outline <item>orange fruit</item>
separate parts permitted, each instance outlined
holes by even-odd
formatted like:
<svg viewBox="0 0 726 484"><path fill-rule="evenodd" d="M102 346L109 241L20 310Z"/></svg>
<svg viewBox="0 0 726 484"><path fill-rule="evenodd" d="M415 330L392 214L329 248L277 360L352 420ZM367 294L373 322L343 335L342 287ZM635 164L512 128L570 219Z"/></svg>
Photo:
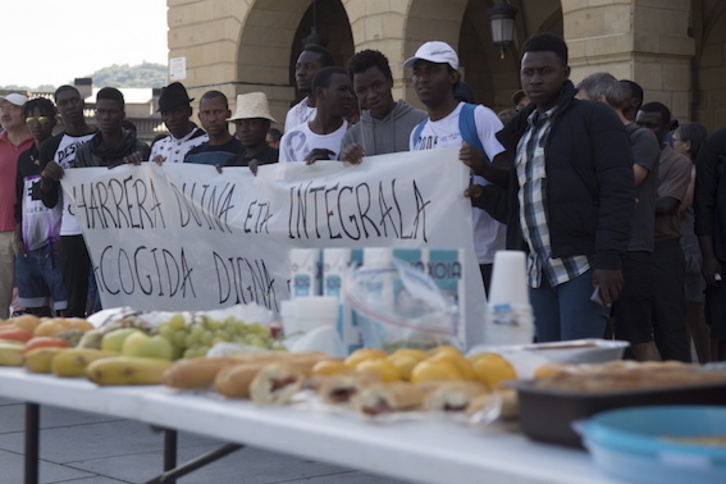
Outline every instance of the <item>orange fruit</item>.
<svg viewBox="0 0 726 484"><path fill-rule="evenodd" d="M391 356L406 356L414 358L419 361L423 360L427 355L426 351L418 349L402 348L393 352Z"/></svg>
<svg viewBox="0 0 726 484"><path fill-rule="evenodd" d="M427 356L430 357L440 353L449 354L457 356L463 356L461 352L456 348L452 346L448 345L443 345L434 348L428 351Z"/></svg>
<svg viewBox="0 0 726 484"><path fill-rule="evenodd" d="M312 375L323 376L329 376L347 370L348 368L342 360L333 359L331 360L326 360L320 361L313 366L312 371Z"/></svg>
<svg viewBox="0 0 726 484"><path fill-rule="evenodd" d="M421 360L409 354L397 352L387 357L388 361L395 366L403 380L409 380L412 372L414 368Z"/></svg>
<svg viewBox="0 0 726 484"><path fill-rule="evenodd" d="M68 324L65 319L61 318L55 318L44 321L35 329L34 334L36 336L55 336L59 333L68 329L69 329Z"/></svg>
<svg viewBox="0 0 726 484"><path fill-rule="evenodd" d="M500 387L500 382L504 380L517 379L515 368L505 358L498 354L494 353L482 353L473 361L472 366L477 379L488 388L493 390Z"/></svg>
<svg viewBox="0 0 726 484"><path fill-rule="evenodd" d="M461 353L456 350L456 353L449 351L441 351L428 358L427 361L448 361L455 365L459 372L465 380L473 381L477 379L471 364L465 359Z"/></svg>
<svg viewBox="0 0 726 484"><path fill-rule="evenodd" d="M383 382L392 382L401 380L401 375L398 369L391 362L384 358L375 358L371 359L365 360L355 366L356 370L365 371L370 371L379 374Z"/></svg>
<svg viewBox="0 0 726 484"><path fill-rule="evenodd" d="M345 359L345 365L349 368L354 368L363 361L370 359L375 359L386 358L387 354L383 351L379 349L369 348L362 348L355 351Z"/></svg>
<svg viewBox="0 0 726 484"><path fill-rule="evenodd" d="M66 321L68 325L68 329L77 329L86 332L96 328L91 323L86 320L82 318L67 318Z"/></svg>
<svg viewBox="0 0 726 484"><path fill-rule="evenodd" d="M37 316L30 314L25 314L9 320L15 327L21 328L31 333L33 333L37 327L41 324L41 320Z"/></svg>
<svg viewBox="0 0 726 484"><path fill-rule="evenodd" d="M414 368L409 379L413 383L417 383L425 381L440 380L463 380L463 377L454 363L450 361L444 360L432 361L427 359L417 364Z"/></svg>

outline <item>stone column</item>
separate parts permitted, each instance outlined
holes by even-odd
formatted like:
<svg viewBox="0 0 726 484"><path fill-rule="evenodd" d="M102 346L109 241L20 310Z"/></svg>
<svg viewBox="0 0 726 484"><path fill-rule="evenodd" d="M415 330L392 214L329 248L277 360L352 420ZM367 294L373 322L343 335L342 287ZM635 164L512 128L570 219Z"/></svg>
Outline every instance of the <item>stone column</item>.
<svg viewBox="0 0 726 484"><path fill-rule="evenodd" d="M683 121L693 119L690 111L691 81L690 71L692 59L695 53L695 41L688 34L691 0L670 0L666 2L654 0L562 0L564 24L564 32L570 51L571 78L575 84L593 72L606 71L618 78L628 78L640 84L645 92L645 102L660 101L671 109L673 116Z"/></svg>

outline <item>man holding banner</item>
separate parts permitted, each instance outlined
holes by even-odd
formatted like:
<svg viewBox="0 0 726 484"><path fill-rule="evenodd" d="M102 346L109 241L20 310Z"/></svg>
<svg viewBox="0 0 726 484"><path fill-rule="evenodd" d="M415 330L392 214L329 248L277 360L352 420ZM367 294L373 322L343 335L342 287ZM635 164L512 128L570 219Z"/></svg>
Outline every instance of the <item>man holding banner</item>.
<svg viewBox="0 0 726 484"><path fill-rule="evenodd" d="M432 41L424 44L418 49L414 57L408 59L403 66L413 69L414 86L420 99L427 108L429 119L422 122L411 132L410 147L411 151L460 146L459 159L470 168L475 176L473 182L484 186L491 181L507 186L509 167L504 148L494 136L502 127L502 123L491 109L481 105L475 105L457 101L453 90L460 80L458 71L459 59L453 48L444 42ZM481 274L485 289L488 293L495 251L505 248L506 227L480 208L472 207L472 220L474 227L474 244Z"/></svg>

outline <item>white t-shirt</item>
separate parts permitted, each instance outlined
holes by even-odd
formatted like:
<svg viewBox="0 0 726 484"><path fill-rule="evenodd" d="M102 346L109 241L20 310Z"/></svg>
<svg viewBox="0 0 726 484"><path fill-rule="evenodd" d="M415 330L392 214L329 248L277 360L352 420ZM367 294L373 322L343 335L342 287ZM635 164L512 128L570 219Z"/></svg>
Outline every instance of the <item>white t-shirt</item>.
<svg viewBox="0 0 726 484"><path fill-rule="evenodd" d="M53 160L63 167L64 170L75 167L75 159L77 151L80 145L91 139L96 134L95 132L80 136L73 136L68 134L64 134L54 155ZM64 236L81 235L82 231L76 217L70 201L66 201L62 192L59 187L59 200L63 205L63 214L61 220L60 235Z"/></svg>
<svg viewBox="0 0 726 484"><path fill-rule="evenodd" d="M152 160L158 155L164 156L164 162L179 163L183 162L186 155L190 150L209 140L206 134L199 135L200 129L195 127L185 136L179 139L175 138L171 135L159 140L153 144L148 160Z"/></svg>
<svg viewBox="0 0 726 484"><path fill-rule="evenodd" d="M285 133L281 139L280 144L279 162L303 161L308 154L314 149L318 148L331 150L335 155L330 159L337 159L343 137L348 129L348 123L344 120L341 127L334 132L326 135L319 135L310 130L309 123L305 123L290 131Z"/></svg>
<svg viewBox="0 0 726 484"><path fill-rule="evenodd" d="M447 117L437 121L427 121L418 140L414 140L415 128L410 136L410 150L434 149L461 146L463 141L459 128L459 117L463 103L459 104ZM487 212L472 206L472 220L474 231L474 244L478 262L482 264L489 264L493 263L495 251L505 249L506 237L506 227L492 218ZM494 135L504 126L492 110L479 104L473 113L479 139L490 161L497 155L505 150ZM483 185L489 184L487 180L479 176L473 176L473 183Z"/></svg>
<svg viewBox="0 0 726 484"><path fill-rule="evenodd" d="M302 124L311 120L316 116L317 108L308 106L309 97L305 97L304 99L290 109L287 114L284 125L284 132L286 133Z"/></svg>

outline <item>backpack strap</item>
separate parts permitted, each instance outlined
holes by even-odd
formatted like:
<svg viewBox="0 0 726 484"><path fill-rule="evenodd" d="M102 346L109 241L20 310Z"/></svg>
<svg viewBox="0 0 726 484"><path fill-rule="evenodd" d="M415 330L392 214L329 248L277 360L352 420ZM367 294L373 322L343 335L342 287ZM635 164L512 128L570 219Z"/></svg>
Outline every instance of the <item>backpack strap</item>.
<svg viewBox="0 0 726 484"><path fill-rule="evenodd" d="M420 140L421 134L425 126L428 121L428 118L421 122L414 128L413 133L414 147Z"/></svg>
<svg viewBox="0 0 726 484"><path fill-rule="evenodd" d="M490 161L488 157L481 141L479 138L474 115L477 105L473 104L463 103L459 118L459 128L463 141L470 145L475 147L481 151L486 161Z"/></svg>

